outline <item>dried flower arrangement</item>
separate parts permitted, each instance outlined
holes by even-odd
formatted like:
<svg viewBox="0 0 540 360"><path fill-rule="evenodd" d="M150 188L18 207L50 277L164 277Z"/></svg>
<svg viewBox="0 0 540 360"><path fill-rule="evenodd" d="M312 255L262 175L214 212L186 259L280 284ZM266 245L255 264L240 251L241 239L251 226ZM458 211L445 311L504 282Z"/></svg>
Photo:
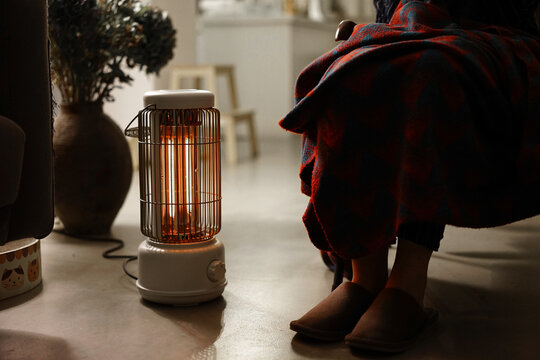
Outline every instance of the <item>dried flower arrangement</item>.
<svg viewBox="0 0 540 360"><path fill-rule="evenodd" d="M158 74L161 68L172 58L176 32L168 15L155 7L147 6L136 0L49 0L49 35L51 46L51 65L54 81L61 93L64 103L73 104L113 101L112 90L122 84L129 84L134 80L123 70L125 64L128 68L138 67L148 74L153 73Z"/></svg>

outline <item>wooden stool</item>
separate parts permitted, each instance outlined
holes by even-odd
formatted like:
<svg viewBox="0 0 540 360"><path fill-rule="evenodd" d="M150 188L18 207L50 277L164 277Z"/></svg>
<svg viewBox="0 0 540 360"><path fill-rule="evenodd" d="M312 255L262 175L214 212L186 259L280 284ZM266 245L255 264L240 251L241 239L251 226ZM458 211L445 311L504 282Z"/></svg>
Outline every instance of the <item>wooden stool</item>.
<svg viewBox="0 0 540 360"><path fill-rule="evenodd" d="M195 79L195 88L201 89L201 80L203 80L206 88L214 94L216 107L219 105L217 87L217 76L222 75L227 76L230 99L230 110L221 113L221 122L224 128L225 136L226 158L228 162L233 164L237 162L238 157L236 131L236 124L240 122L247 122L251 146L251 152L253 157L258 156L258 147L254 121L254 111L250 109L239 109L238 104L238 100L234 75L234 67L231 65L178 65L173 68L170 81L170 89L180 89L182 79Z"/></svg>

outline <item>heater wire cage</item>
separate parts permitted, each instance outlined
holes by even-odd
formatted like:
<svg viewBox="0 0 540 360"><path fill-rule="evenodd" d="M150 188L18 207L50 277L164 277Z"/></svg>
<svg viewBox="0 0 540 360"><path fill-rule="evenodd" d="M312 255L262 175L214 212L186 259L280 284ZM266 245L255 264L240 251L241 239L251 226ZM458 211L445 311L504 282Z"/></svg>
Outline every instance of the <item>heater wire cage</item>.
<svg viewBox="0 0 540 360"><path fill-rule="evenodd" d="M141 232L157 243L178 244L196 243L212 239L221 229L221 203L220 134L219 111L213 108L181 109L158 109L148 106L138 113L138 127L140 180Z"/></svg>

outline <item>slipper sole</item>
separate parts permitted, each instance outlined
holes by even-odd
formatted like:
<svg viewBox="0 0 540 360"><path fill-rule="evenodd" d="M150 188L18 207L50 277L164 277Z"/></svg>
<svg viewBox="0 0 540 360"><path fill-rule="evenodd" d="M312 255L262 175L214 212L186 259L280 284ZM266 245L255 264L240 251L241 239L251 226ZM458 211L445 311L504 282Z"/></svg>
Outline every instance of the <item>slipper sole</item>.
<svg viewBox="0 0 540 360"><path fill-rule="evenodd" d="M318 340L329 342L334 342L343 340L347 334L347 332L343 332L327 331L312 328L302 325L295 321L290 322L290 329L304 336Z"/></svg>
<svg viewBox="0 0 540 360"><path fill-rule="evenodd" d="M431 327L438 321L438 312L434 309L428 308L424 308L424 310L426 317L424 324L414 336L405 340L397 342L391 342L377 339L361 338L349 338L345 340L345 343L353 349L389 353L397 353L405 351L411 347L417 340L420 337Z"/></svg>

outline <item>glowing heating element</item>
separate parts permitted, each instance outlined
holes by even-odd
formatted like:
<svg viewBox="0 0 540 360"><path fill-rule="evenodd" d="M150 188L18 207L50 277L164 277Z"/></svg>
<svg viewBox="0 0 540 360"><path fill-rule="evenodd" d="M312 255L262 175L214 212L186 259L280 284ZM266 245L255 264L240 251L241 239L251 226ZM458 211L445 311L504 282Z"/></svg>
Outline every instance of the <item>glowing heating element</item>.
<svg viewBox="0 0 540 360"><path fill-rule="evenodd" d="M177 110L154 110L146 114L141 114L143 122L142 126L147 132L139 130L139 140L140 166L145 166L146 171L141 171L141 228L143 233L158 242L175 244L199 242L209 240L219 232L221 225L221 198L219 126L213 109L181 109Z"/></svg>
<svg viewBox="0 0 540 360"><path fill-rule="evenodd" d="M161 125L161 143L165 144L161 149L161 197L166 205L162 209L162 238L174 242L187 237L194 241L205 238L200 222L200 181L198 167L198 150L196 146L197 132L197 127L177 126L171 126ZM177 144L179 139L182 145Z"/></svg>

